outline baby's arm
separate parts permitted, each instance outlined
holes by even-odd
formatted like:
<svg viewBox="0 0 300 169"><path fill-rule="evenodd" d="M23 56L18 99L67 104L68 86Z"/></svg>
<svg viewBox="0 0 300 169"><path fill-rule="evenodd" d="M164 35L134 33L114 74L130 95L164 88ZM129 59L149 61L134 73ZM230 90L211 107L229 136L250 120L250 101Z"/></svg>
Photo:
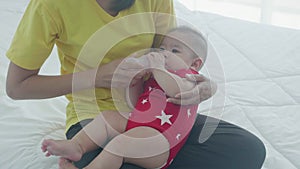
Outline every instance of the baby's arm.
<svg viewBox="0 0 300 169"><path fill-rule="evenodd" d="M150 53L148 56L150 64L154 78L160 86L165 92L167 96L171 97L175 97L176 94L183 92L188 91L194 88L196 84L193 82L187 80L187 79L179 77L179 76L169 72L165 67L165 65L164 56L158 53Z"/></svg>
<svg viewBox="0 0 300 169"><path fill-rule="evenodd" d="M135 105L137 101L139 96L143 91L143 79L140 80L132 86L128 87L126 90L126 98L127 104L130 108L134 108Z"/></svg>

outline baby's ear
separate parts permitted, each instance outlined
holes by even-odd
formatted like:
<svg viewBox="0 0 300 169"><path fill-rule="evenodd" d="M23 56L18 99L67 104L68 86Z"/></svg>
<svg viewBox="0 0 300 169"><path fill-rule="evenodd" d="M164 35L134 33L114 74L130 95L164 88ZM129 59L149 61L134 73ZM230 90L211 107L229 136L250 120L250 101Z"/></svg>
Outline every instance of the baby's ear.
<svg viewBox="0 0 300 169"><path fill-rule="evenodd" d="M198 57L194 59L192 65L191 66L194 70L199 71L203 65L203 61Z"/></svg>

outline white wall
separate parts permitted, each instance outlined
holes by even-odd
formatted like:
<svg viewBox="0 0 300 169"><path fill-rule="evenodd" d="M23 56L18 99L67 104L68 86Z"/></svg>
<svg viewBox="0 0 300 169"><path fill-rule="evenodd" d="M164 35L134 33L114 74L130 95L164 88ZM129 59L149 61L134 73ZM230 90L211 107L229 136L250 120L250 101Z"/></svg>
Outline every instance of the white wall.
<svg viewBox="0 0 300 169"><path fill-rule="evenodd" d="M237 18L260 23L269 24L291 28L300 29L300 0L178 0L191 10L198 10L208 12L215 13L226 16Z"/></svg>

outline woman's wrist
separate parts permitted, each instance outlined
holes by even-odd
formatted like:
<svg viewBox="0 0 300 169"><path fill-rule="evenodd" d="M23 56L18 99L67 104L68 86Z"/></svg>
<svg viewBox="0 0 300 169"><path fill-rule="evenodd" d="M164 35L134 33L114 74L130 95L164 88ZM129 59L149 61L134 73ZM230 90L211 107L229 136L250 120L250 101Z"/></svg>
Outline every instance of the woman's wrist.
<svg viewBox="0 0 300 169"><path fill-rule="evenodd" d="M78 91L86 89L90 89L95 88L95 81L97 70L98 69L91 69L86 71L74 73L72 79L72 91Z"/></svg>
<svg viewBox="0 0 300 169"><path fill-rule="evenodd" d="M105 64L100 66L96 68L90 70L91 72L92 77L89 78L91 78L93 87L100 88L111 88L111 84L113 79L114 74L117 73L116 70L122 61L124 59L117 59Z"/></svg>

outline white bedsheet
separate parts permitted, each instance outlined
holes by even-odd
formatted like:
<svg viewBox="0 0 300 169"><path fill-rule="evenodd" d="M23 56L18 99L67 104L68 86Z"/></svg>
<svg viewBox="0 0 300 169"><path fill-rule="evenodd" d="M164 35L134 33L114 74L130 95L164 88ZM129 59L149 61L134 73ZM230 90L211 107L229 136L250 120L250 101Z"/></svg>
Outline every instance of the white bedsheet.
<svg viewBox="0 0 300 169"><path fill-rule="evenodd" d="M263 169L300 169L300 122L300 70L300 31L252 23L212 14L197 12L191 12L176 2L176 12L179 18L191 23L205 33L215 48L218 55L207 58L206 69L202 72L217 81L220 89L213 98L201 104L199 112L224 119L247 129L256 134L265 143L267 150L267 156ZM5 79L8 62L5 53L9 46L18 23L29 0L0 0L0 7L0 125L0 169L57 169L57 157L45 158L40 150L40 143L44 137L60 139L64 139L64 124L66 99L62 97L40 101L13 101L6 96L5 89ZM59 70L56 52L53 52L47 62L47 66L43 68L42 72L48 74L58 74ZM218 67L216 62L220 63Z"/></svg>

